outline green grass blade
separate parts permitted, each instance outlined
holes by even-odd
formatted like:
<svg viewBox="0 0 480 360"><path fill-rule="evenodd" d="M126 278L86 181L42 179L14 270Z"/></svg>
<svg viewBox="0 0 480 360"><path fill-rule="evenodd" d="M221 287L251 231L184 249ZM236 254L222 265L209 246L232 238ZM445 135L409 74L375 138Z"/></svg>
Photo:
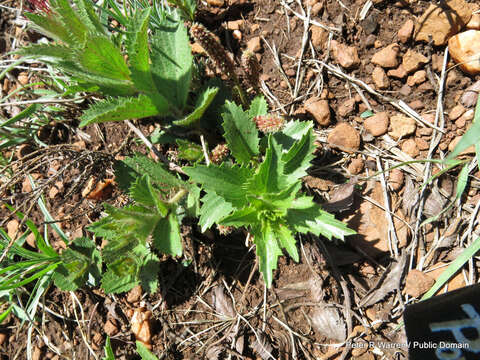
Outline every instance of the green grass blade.
<svg viewBox="0 0 480 360"><path fill-rule="evenodd" d="M438 290L442 288L447 281L471 258L480 250L480 237L479 237L455 259L439 277L431 289L426 293L424 295L420 300L425 300L433 296Z"/></svg>

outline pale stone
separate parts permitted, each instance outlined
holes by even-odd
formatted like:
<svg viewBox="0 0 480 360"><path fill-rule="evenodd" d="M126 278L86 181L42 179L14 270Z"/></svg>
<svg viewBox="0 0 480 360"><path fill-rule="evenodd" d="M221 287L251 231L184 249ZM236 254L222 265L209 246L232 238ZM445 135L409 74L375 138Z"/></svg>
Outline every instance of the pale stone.
<svg viewBox="0 0 480 360"><path fill-rule="evenodd" d="M409 49L405 55L403 56L402 65L404 70L408 73L410 73L417 70L423 65L428 62L428 59L423 55L419 53Z"/></svg>
<svg viewBox="0 0 480 360"><path fill-rule="evenodd" d="M435 282L433 278L428 275L423 273L423 272L416 269L412 269L408 274L406 278L405 291L407 294L415 298L419 298L431 288Z"/></svg>
<svg viewBox="0 0 480 360"><path fill-rule="evenodd" d="M388 71L387 75L394 78L403 79L407 74L407 73L403 67L403 66L401 63L400 66L398 68L389 70Z"/></svg>
<svg viewBox="0 0 480 360"><path fill-rule="evenodd" d="M331 121L331 114L329 105L327 100L321 100L315 97L309 99L305 104L305 110L311 114L320 126L328 126Z"/></svg>
<svg viewBox="0 0 480 360"><path fill-rule="evenodd" d="M414 158L419 155L419 150L416 143L414 139L408 139L404 141L401 147L401 150L405 153L413 158Z"/></svg>
<svg viewBox="0 0 480 360"><path fill-rule="evenodd" d="M372 74L372 79L374 83L376 88L382 90L386 89L390 86L390 82L385 72L382 67L378 66L376 66L373 71Z"/></svg>
<svg viewBox="0 0 480 360"><path fill-rule="evenodd" d="M374 136L380 136L384 134L388 131L389 121L389 117L387 112L380 112L368 118L364 122L364 129Z"/></svg>
<svg viewBox="0 0 480 360"><path fill-rule="evenodd" d="M416 124L415 120L411 118L404 115L398 114L400 115L395 115L390 118L390 124L391 130L389 134L392 138L397 139L410 135L414 133L416 129Z"/></svg>
<svg viewBox="0 0 480 360"><path fill-rule="evenodd" d="M336 126L328 136L327 140L329 145L334 148L337 148L343 151L352 153L358 150L360 146L360 136L357 130L348 123L341 123Z"/></svg>
<svg viewBox="0 0 480 360"><path fill-rule="evenodd" d="M455 106L450 111L448 115L449 117L452 121L457 119L465 113L466 109L460 104L459 104Z"/></svg>
<svg viewBox="0 0 480 360"><path fill-rule="evenodd" d="M414 28L414 24L413 20L409 19L402 26L399 30L397 34L397 36L400 42L405 43L409 41L412 35Z"/></svg>
<svg viewBox="0 0 480 360"><path fill-rule="evenodd" d="M323 49L327 43L328 36L328 32L324 29L318 26L314 25L310 27L311 35L311 40L314 47Z"/></svg>
<svg viewBox="0 0 480 360"><path fill-rule="evenodd" d="M252 52L257 52L261 51L262 47L261 44L261 40L259 36L258 36L251 38L247 43L247 49Z"/></svg>
<svg viewBox="0 0 480 360"><path fill-rule="evenodd" d="M435 46L445 45L450 37L458 32L470 21L474 4L468 4L465 0L451 0L449 1L445 1L443 8L441 3L431 4L430 6L417 21L415 29L415 40L428 42L430 37L432 37Z"/></svg>
<svg viewBox="0 0 480 360"><path fill-rule="evenodd" d="M469 21L466 26L467 29L480 30L480 13L474 13Z"/></svg>
<svg viewBox="0 0 480 360"><path fill-rule="evenodd" d="M418 71L417 71L412 75L408 77L407 81L407 85L412 86L420 84L426 81L426 71L424 70L420 70Z"/></svg>
<svg viewBox="0 0 480 360"><path fill-rule="evenodd" d="M352 160L347 169L352 175L356 175L360 173L361 173L364 168L364 162L361 158L357 158L357 159Z"/></svg>
<svg viewBox="0 0 480 360"><path fill-rule="evenodd" d="M480 74L480 30L469 30L451 37L448 43L449 52L453 59L463 71L471 75Z"/></svg>
<svg viewBox="0 0 480 360"><path fill-rule="evenodd" d="M357 67L360 65L360 61L356 47L352 46L349 46L342 44L335 40L331 40L331 49L333 57L338 64L345 69L349 69Z"/></svg>
<svg viewBox="0 0 480 360"><path fill-rule="evenodd" d="M400 49L398 44L394 43L379 51L372 56L371 62L376 65L380 66L384 68L394 68L398 66L398 61L397 57Z"/></svg>

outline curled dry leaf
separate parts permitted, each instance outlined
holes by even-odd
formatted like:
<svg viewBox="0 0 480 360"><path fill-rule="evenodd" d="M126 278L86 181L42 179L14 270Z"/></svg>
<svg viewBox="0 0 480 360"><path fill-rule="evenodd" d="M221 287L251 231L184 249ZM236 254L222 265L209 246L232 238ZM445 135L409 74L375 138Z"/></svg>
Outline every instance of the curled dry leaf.
<svg viewBox="0 0 480 360"><path fill-rule="evenodd" d="M404 192L402 198L402 208L408 219L413 213L415 204L417 203L419 194L419 190L416 188L414 183L410 176L406 176L405 181L405 185Z"/></svg>
<svg viewBox="0 0 480 360"><path fill-rule="evenodd" d="M253 342L252 347L253 351L263 360L269 359L273 359L273 356L271 354L273 350L273 348L268 338L262 331L258 330L257 331L258 338L256 337L255 336L255 341Z"/></svg>
<svg viewBox="0 0 480 360"><path fill-rule="evenodd" d="M363 307L367 307L372 305L376 303L384 298L391 292L399 288L400 283L401 279L405 266L407 257L404 252L399 258L397 262L392 262L382 275L378 281L375 285L364 298L360 301L359 306Z"/></svg>
<svg viewBox="0 0 480 360"><path fill-rule="evenodd" d="M113 179L106 179L102 181L98 181L92 176L87 183L85 187L82 192L82 197L92 200L96 200L98 201L105 200L111 197L113 191L113 187L115 183Z"/></svg>
<svg viewBox="0 0 480 360"><path fill-rule="evenodd" d="M430 217L435 216L443 211L447 203L447 200L440 192L437 185L434 185L431 192L427 196L424 203L424 208L423 213L424 211L425 216Z"/></svg>
<svg viewBox="0 0 480 360"><path fill-rule="evenodd" d="M148 310L144 307L141 307L134 310L132 317L130 321L131 325L131 331L135 336L136 340L144 344L148 349L152 349L151 340L151 325L150 321L152 316L152 312Z"/></svg>
<svg viewBox="0 0 480 360"><path fill-rule="evenodd" d="M354 182L340 185L337 189L335 189L328 203L323 205L324 210L331 212L342 212L348 210L350 210L353 204L354 200Z"/></svg>
<svg viewBox="0 0 480 360"><path fill-rule="evenodd" d="M222 355L223 349L223 347L221 346L213 346L207 349L206 354L205 354L207 359L214 360L219 360L221 355Z"/></svg>
<svg viewBox="0 0 480 360"><path fill-rule="evenodd" d="M346 330L346 326L345 321L337 308L328 306L324 302L324 306L315 308L315 309L311 315L312 325L315 331L328 338L333 340L340 341L344 341L347 335Z"/></svg>
<svg viewBox="0 0 480 360"><path fill-rule="evenodd" d="M214 288L212 295L212 304L217 313L226 318L234 318L236 314L234 307L233 309L233 304L231 299L225 295L225 287L221 284Z"/></svg>

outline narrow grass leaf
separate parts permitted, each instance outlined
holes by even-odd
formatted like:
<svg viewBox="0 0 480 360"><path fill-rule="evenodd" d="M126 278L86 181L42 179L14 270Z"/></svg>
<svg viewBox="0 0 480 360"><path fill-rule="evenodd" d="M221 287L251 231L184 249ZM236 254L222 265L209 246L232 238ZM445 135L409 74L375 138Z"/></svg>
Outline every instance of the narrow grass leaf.
<svg viewBox="0 0 480 360"><path fill-rule="evenodd" d="M444 271L437 279L435 283L430 290L425 293L421 299L421 300L425 300L431 297L446 284L451 277L460 269L461 269L463 265L467 263L469 259L473 257L480 249L480 238L478 238L467 247Z"/></svg>

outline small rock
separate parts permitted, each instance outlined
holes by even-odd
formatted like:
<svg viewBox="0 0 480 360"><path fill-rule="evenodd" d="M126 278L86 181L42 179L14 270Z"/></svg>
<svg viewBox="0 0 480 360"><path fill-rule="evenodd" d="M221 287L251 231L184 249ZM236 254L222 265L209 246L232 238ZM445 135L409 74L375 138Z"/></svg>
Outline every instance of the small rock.
<svg viewBox="0 0 480 360"><path fill-rule="evenodd" d="M409 19L402 26L399 30L397 34L397 36L401 43L407 43L410 39L412 35L414 28L414 24L413 20Z"/></svg>
<svg viewBox="0 0 480 360"><path fill-rule="evenodd" d="M423 65L428 62L428 59L423 55L410 49L409 49L405 55L403 56L402 65L404 69L407 73L410 73L417 70Z"/></svg>
<svg viewBox="0 0 480 360"><path fill-rule="evenodd" d="M85 141L81 140L80 140L73 143L72 142L72 146L75 150L79 151L84 150L86 149L86 145Z"/></svg>
<svg viewBox="0 0 480 360"><path fill-rule="evenodd" d="M328 36L328 32L324 29L318 26L314 25L310 27L311 35L311 40L314 47L317 48L323 49L325 46L327 42Z"/></svg>
<svg viewBox="0 0 480 360"><path fill-rule="evenodd" d="M414 133L416 129L416 124L415 120L411 118L404 115L398 114L400 115L395 115L390 118L390 124L391 130L389 133L390 136L395 139L403 138Z"/></svg>
<svg viewBox="0 0 480 360"><path fill-rule="evenodd" d="M446 44L448 39L453 35L457 33L470 21L473 10L473 4L469 4L464 0L452 0L444 2L446 3L443 7L441 3L435 4L431 4L429 8L424 12L422 16L418 18L415 29L415 40L429 42L429 37L433 38L434 45L438 46Z"/></svg>
<svg viewBox="0 0 480 360"><path fill-rule="evenodd" d="M399 93L402 95L406 97L410 95L412 90L410 86L407 84L405 84L400 88Z"/></svg>
<svg viewBox="0 0 480 360"><path fill-rule="evenodd" d="M416 143L414 139L408 139L404 141L401 147L401 150L405 153L413 158L414 158L419 155L419 150Z"/></svg>
<svg viewBox="0 0 480 360"><path fill-rule="evenodd" d="M28 245L33 248L36 248L36 241L35 234L31 233L26 237L26 240L25 240Z"/></svg>
<svg viewBox="0 0 480 360"><path fill-rule="evenodd" d="M467 29L480 30L480 13L474 13L469 21L466 26Z"/></svg>
<svg viewBox="0 0 480 360"><path fill-rule="evenodd" d="M0 334L0 347L4 342L5 344L5 342L7 338L7 334L6 334L2 332Z"/></svg>
<svg viewBox="0 0 480 360"><path fill-rule="evenodd" d="M441 72L442 71L443 63L443 57L433 53L431 59L432 69L437 72Z"/></svg>
<svg viewBox="0 0 480 360"><path fill-rule="evenodd" d="M223 0L206 0L207 4L212 5L210 6L222 7L225 3L225 1Z"/></svg>
<svg viewBox="0 0 480 360"><path fill-rule="evenodd" d="M242 39L242 32L239 30L233 30L232 35L233 38L239 41L243 40Z"/></svg>
<svg viewBox="0 0 480 360"><path fill-rule="evenodd" d="M414 100L408 104L412 109L417 110L422 109L426 106L425 105L421 100Z"/></svg>
<svg viewBox="0 0 480 360"><path fill-rule="evenodd" d="M205 49L198 43L196 42L191 44L191 50L193 54L206 54Z"/></svg>
<svg viewBox="0 0 480 360"><path fill-rule="evenodd" d="M112 319L109 319L104 325L104 331L108 336L112 336L116 335L119 331L116 320Z"/></svg>
<svg viewBox="0 0 480 360"><path fill-rule="evenodd" d="M16 235L20 235L19 226L19 222L15 219L13 219L8 222L6 226L7 228L7 233L9 237L13 239L15 236Z"/></svg>
<svg viewBox="0 0 480 360"><path fill-rule="evenodd" d="M403 65L399 65L397 69L394 69L388 70L387 74L388 76L400 79L403 79L407 74L407 73L403 67Z"/></svg>
<svg viewBox="0 0 480 360"><path fill-rule="evenodd" d="M252 24L250 28L251 33L253 33L259 30L260 29L260 25L258 24Z"/></svg>
<svg viewBox="0 0 480 360"><path fill-rule="evenodd" d="M127 302L132 303L134 303L139 302L142 296L142 289L141 285L138 285L136 286L128 292L127 297Z"/></svg>
<svg viewBox="0 0 480 360"><path fill-rule="evenodd" d="M324 2L322 1L318 3L317 3L313 6L311 10L311 14L314 16L318 16L318 14L322 11L324 6Z"/></svg>
<svg viewBox="0 0 480 360"><path fill-rule="evenodd" d="M420 136L431 136L432 132L433 134L433 129L431 128L419 128L418 131Z"/></svg>
<svg viewBox="0 0 480 360"><path fill-rule="evenodd" d="M476 82L468 88L462 96L461 98L461 102L465 107L469 108L475 106L475 105L477 101L478 95L480 91L480 80Z"/></svg>
<svg viewBox="0 0 480 360"><path fill-rule="evenodd" d="M469 109L463 114L462 115L459 119L462 119L462 121L467 122L473 120L475 114L475 110L473 109Z"/></svg>
<svg viewBox="0 0 480 360"><path fill-rule="evenodd" d="M448 42L449 52L453 59L465 73L472 75L480 74L480 30L468 30L452 37Z"/></svg>
<svg viewBox="0 0 480 360"><path fill-rule="evenodd" d="M365 130L372 134L374 136L380 136L384 134L388 131L389 121L389 117L387 112L380 112L364 120L364 126Z"/></svg>
<svg viewBox="0 0 480 360"><path fill-rule="evenodd" d="M408 274L406 279L405 292L409 295L415 298L418 298L428 291L432 287L435 282L435 280L426 274L416 269L412 269Z"/></svg>
<svg viewBox="0 0 480 360"><path fill-rule="evenodd" d="M364 168L364 162L361 158L357 158L357 159L352 160L347 169L352 175L356 175L362 172Z"/></svg>
<svg viewBox="0 0 480 360"><path fill-rule="evenodd" d="M377 30L378 26L378 15L375 13L371 13L360 23L362 27L366 34L372 34Z"/></svg>
<svg viewBox="0 0 480 360"><path fill-rule="evenodd" d="M59 194L60 191L59 190L56 186L52 186L49 191L48 195L50 199L54 199L57 194Z"/></svg>
<svg viewBox="0 0 480 360"><path fill-rule="evenodd" d="M341 117L345 117L351 114L355 111L355 107L356 103L354 98L351 98L341 103L337 110L337 112Z"/></svg>
<svg viewBox="0 0 480 360"><path fill-rule="evenodd" d="M28 193L32 191L32 188L31 183L28 176L27 175L22 183L22 192L24 193ZM33 173L29 175L31 176L33 180L36 180L40 178L41 176L41 174L37 173Z"/></svg>
<svg viewBox="0 0 480 360"><path fill-rule="evenodd" d="M331 40L331 48L333 57L337 63L345 69L349 69L354 68L360 65L360 61L356 47L352 46L349 46L342 44L335 40Z"/></svg>
<svg viewBox="0 0 480 360"><path fill-rule="evenodd" d="M343 151L347 152L352 153L358 150L360 146L360 136L357 130L348 123L339 123L332 131L328 136L327 140L329 145L333 148L337 148Z"/></svg>
<svg viewBox="0 0 480 360"><path fill-rule="evenodd" d="M407 81L407 85L411 86L411 87L422 83L426 81L426 71L424 70L421 70L417 71L412 75L408 77Z"/></svg>
<svg viewBox="0 0 480 360"><path fill-rule="evenodd" d="M331 114L329 105L327 100L321 100L315 97L309 99L305 104L305 110L311 114L315 119L319 125L324 126L328 126L331 121Z"/></svg>
<svg viewBox="0 0 480 360"><path fill-rule="evenodd" d="M18 82L22 85L24 85L28 84L29 80L28 77L28 73L26 72L20 72L17 77Z"/></svg>
<svg viewBox="0 0 480 360"><path fill-rule="evenodd" d="M376 88L382 90L386 89L390 86L390 82L385 72L382 67L376 66L373 71L372 74L372 79L374 83Z"/></svg>
<svg viewBox="0 0 480 360"><path fill-rule="evenodd" d="M448 144L448 148L449 152L452 152L455 148L459 141L461 140L462 136L457 136ZM476 146L472 145L471 146L461 152L459 155L470 155L475 154L475 147Z"/></svg>
<svg viewBox="0 0 480 360"><path fill-rule="evenodd" d="M420 137L416 137L415 140L417 146L419 150L424 151L429 149L429 143L424 139Z"/></svg>
<svg viewBox="0 0 480 360"><path fill-rule="evenodd" d="M379 51L372 56L371 62L376 65L380 66L384 68L394 68L398 66L398 61L397 57L400 49L398 44L394 43Z"/></svg>
<svg viewBox="0 0 480 360"><path fill-rule="evenodd" d="M462 129L466 124L466 120L462 117L461 117L455 121L455 126L460 129Z"/></svg>
<svg viewBox="0 0 480 360"><path fill-rule="evenodd" d="M448 115L450 119L451 120L453 121L457 119L462 115L465 113L466 109L460 104L459 104L455 106L450 111Z"/></svg>
<svg viewBox="0 0 480 360"><path fill-rule="evenodd" d="M228 21L227 22L226 28L229 30L242 30L245 23L246 22L242 19L238 20Z"/></svg>
<svg viewBox="0 0 480 360"><path fill-rule="evenodd" d="M256 36L252 38L247 42L247 49L252 52L257 52L261 51L262 47L261 44L261 40L259 36Z"/></svg>
<svg viewBox="0 0 480 360"><path fill-rule="evenodd" d="M394 191L398 191L403 187L404 181L404 175L402 170L396 168L390 171L388 180L389 184L392 188Z"/></svg>

